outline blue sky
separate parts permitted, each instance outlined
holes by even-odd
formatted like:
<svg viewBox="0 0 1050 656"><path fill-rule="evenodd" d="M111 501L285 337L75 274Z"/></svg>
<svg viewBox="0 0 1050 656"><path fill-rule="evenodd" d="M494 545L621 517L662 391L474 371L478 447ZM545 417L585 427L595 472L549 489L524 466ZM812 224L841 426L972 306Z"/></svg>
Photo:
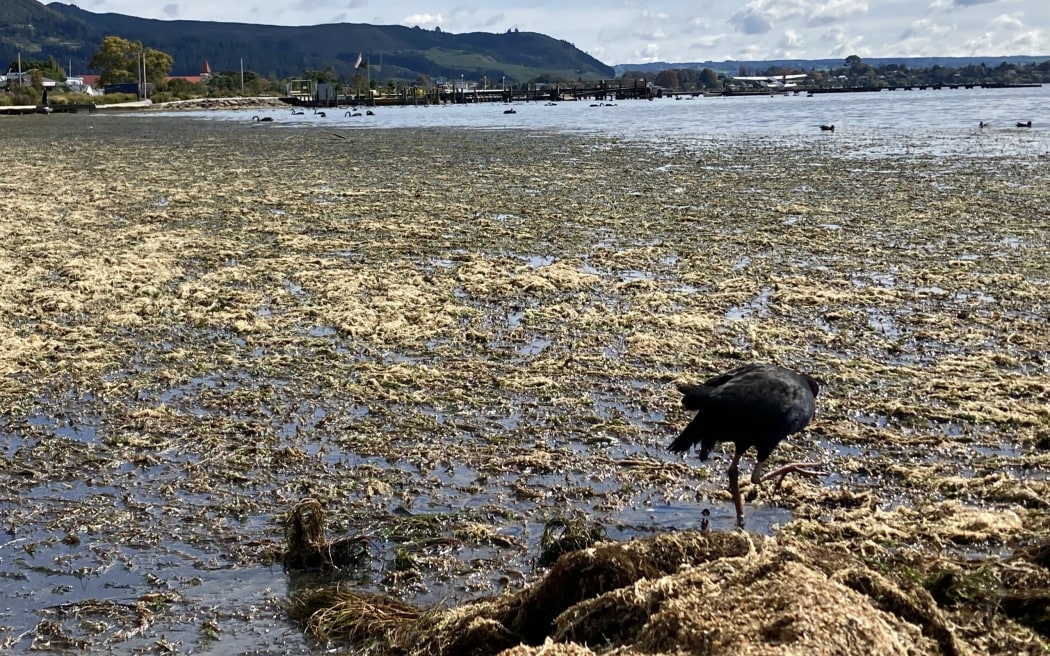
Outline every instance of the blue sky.
<svg viewBox="0 0 1050 656"><path fill-rule="evenodd" d="M646 2L639 0L414 0L245 0L227 3L214 0L65 0L95 13L111 12L157 19L180 19L284 25L308 25L342 22L414 26L451 32L504 32L510 29L540 32L569 42L607 64L699 61L844 58L852 53L863 57L1050 55L1050 0L753 0L746 2L707 0Z"/></svg>

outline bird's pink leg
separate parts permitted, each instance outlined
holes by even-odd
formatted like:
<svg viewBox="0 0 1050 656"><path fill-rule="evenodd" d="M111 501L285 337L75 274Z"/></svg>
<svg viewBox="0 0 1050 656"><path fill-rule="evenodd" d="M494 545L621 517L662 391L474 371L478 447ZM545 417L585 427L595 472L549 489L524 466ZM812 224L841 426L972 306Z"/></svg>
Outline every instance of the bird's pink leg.
<svg viewBox="0 0 1050 656"><path fill-rule="evenodd" d="M785 465L767 473L761 475L758 482L762 482L772 478L777 478L773 488L774 492L778 490L786 476L791 473L796 473L807 476L822 476L827 474L826 471L812 469L818 467L823 467L825 463L819 462L800 462Z"/></svg>
<svg viewBox="0 0 1050 656"><path fill-rule="evenodd" d="M729 489L733 498L734 503L737 516L737 522L739 526L743 526L743 501L740 493L739 482L739 472L738 463L740 459L740 454L735 454L728 470L729 480Z"/></svg>

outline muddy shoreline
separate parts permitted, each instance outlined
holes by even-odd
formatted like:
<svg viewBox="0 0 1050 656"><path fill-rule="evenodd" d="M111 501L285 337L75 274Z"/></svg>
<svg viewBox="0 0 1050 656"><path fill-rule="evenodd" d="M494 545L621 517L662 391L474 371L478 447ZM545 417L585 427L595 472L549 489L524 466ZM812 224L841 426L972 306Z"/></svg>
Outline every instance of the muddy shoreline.
<svg viewBox="0 0 1050 656"><path fill-rule="evenodd" d="M819 589L819 548L850 555L849 572L864 565L916 599L930 594L963 653L1046 653L1038 619L1014 617L989 604L1011 584L1046 595L1046 564L1025 555L1049 540L1050 400L1050 235L1046 223L1050 157L853 158L847 147L721 142L658 150L616 141L512 131L360 130L347 140L324 129L274 130L157 116L83 117L61 122L29 116L7 142L17 159L0 183L7 201L0 227L0 435L4 449L0 502L9 521L0 559L10 610L0 621L0 643L16 650L53 645L89 650L171 647L175 651L307 653L315 647L287 617L287 593L324 582L282 573L283 521L296 502L313 497L326 509L330 534L368 536L371 558L341 582L415 603L448 606L538 580L536 543L548 518L585 516L621 540L699 528L699 510L711 509L714 531L732 531L723 453L706 463L670 458L662 449L687 420L672 385L755 359L808 371L826 383L814 424L774 458L825 460L832 474L820 480L789 480L776 496L766 489L747 508L752 532L777 534L763 554L789 549ZM887 635L923 651L913 618L891 609ZM943 572L955 572L979 591L935 586ZM724 561L739 572L754 571L755 561Z"/></svg>

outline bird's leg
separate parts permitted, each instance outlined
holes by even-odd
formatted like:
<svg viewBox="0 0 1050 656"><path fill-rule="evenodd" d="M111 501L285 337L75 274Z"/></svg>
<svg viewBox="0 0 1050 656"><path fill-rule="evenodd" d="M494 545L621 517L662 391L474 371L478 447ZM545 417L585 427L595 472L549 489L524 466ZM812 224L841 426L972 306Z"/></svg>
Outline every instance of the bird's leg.
<svg viewBox="0 0 1050 656"><path fill-rule="evenodd" d="M772 478L776 479L773 490L774 492L778 490L786 476L791 473L796 473L807 476L822 476L828 474L825 471L812 469L818 467L822 468L825 464L821 462L800 462L785 465L767 473L762 474L761 467L762 463L758 463L753 471L752 478L753 482L758 483Z"/></svg>
<svg viewBox="0 0 1050 656"><path fill-rule="evenodd" d="M737 517L738 526L743 526L743 501L741 497L739 485L739 470L738 465L741 455L738 453L733 456L731 464L728 470L729 482L729 489L733 498Z"/></svg>

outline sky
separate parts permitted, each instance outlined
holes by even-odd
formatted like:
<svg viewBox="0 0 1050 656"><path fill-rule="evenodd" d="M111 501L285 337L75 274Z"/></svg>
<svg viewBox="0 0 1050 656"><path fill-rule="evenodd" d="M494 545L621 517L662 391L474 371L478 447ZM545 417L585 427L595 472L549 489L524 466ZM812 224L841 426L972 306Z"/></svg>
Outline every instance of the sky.
<svg viewBox="0 0 1050 656"><path fill-rule="evenodd" d="M453 32L504 32L511 30L538 32L569 42L608 65L656 62L694 62L736 60L805 59L942 56L1050 55L1050 0L751 0L747 2L724 0L439 0L243 0L232 2L210 0L63 0L93 13L111 12L154 19L176 19L300 26L342 22L417 27Z"/></svg>

